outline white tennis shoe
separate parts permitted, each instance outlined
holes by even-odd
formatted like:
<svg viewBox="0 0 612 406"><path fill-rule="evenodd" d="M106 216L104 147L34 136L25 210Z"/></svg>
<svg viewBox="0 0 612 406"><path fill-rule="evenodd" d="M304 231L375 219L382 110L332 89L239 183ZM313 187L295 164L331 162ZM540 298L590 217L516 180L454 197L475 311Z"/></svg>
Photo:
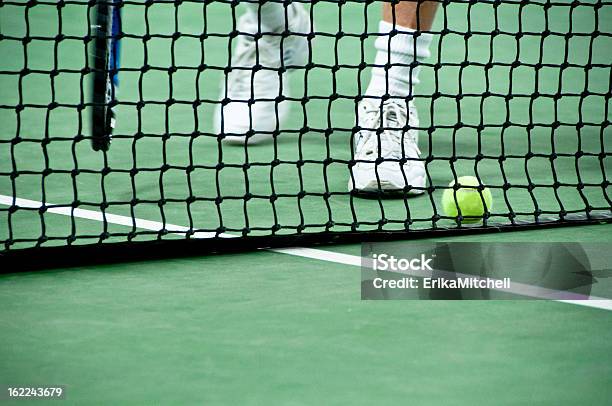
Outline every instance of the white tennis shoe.
<svg viewBox="0 0 612 406"><path fill-rule="evenodd" d="M358 105L358 123L361 129L355 136L354 143L354 158L357 162L351 169L351 177L348 185L349 191L354 190L359 193L371 194L386 193L406 193L410 195L423 194L426 182L426 176L424 163L420 158L420 151L418 147L418 129L419 121L415 105L410 101L407 107L404 101L389 100L381 103L377 100L364 99Z"/></svg>
<svg viewBox="0 0 612 406"><path fill-rule="evenodd" d="M215 132L224 136L224 142L242 144L251 144L272 138L274 131L281 130L289 112L289 103L278 98L282 96L289 96L289 84L286 71L281 73L278 69L282 66L287 67L304 66L308 61L308 41L305 35L292 35L296 33L308 34L311 28L310 17L303 5L298 3L292 3L287 6L288 26L291 35L282 40L282 55L281 51L281 35L264 35L257 41L249 35L238 35L237 44L231 59L230 72L225 75L220 100L227 99L227 105L218 104L215 110L214 119ZM258 30L257 14L248 12L239 19L237 29L242 33L257 34ZM258 71L252 68L257 64L261 67Z"/></svg>

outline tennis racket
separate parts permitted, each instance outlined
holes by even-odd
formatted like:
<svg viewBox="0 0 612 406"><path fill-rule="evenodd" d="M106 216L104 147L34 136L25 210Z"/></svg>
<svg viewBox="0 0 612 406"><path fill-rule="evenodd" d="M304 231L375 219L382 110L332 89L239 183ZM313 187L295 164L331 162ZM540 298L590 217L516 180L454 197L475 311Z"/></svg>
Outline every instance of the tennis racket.
<svg viewBox="0 0 612 406"><path fill-rule="evenodd" d="M120 33L121 24L119 8L115 4L119 0L97 0L95 8L95 37L93 53L92 134L92 146L95 151L107 151L110 146L112 135L115 125L115 116L114 107L116 103L116 88L118 84L119 41L116 36Z"/></svg>

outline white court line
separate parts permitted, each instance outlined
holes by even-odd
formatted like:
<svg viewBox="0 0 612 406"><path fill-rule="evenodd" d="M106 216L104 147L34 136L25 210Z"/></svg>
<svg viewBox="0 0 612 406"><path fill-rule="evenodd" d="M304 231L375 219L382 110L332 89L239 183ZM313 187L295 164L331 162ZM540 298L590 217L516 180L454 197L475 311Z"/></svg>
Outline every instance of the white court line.
<svg viewBox="0 0 612 406"><path fill-rule="evenodd" d="M164 225L162 222L153 221L106 213L91 210L67 207L47 207L49 206L58 206L51 203L46 203L47 208L47 212L62 215L103 222L119 225L144 229L154 231L162 230ZM9 205L13 205L13 200L16 205L20 207L37 209L43 205L43 202L19 198L14 199L10 196L0 195L0 204ZM182 226L165 223L165 229L176 234L184 234L189 231L189 227ZM216 236L216 233L197 232L193 234L195 238L212 238ZM236 237L229 234L220 234L219 236L225 238Z"/></svg>
<svg viewBox="0 0 612 406"><path fill-rule="evenodd" d="M152 231L158 231L164 228L164 223L119 215L109 214L91 210L66 207L48 207L56 205L46 202L47 212L61 215L70 216L131 227L135 227ZM333 252L324 250L302 247L269 249L268 251L289 255L324 261L345 265L361 267L362 258L358 256ZM539 298L548 297L553 297L557 294L561 295L568 292L555 291L533 286L513 282L514 288L505 291L521 295ZM574 300L552 299L553 301L607 310L612 310L612 300L594 297L590 300ZM0 195L0 204L9 205L15 204L20 207L33 208L38 208L42 206L43 202ZM189 231L189 227L182 226L165 223L165 229L176 234L183 234ZM208 238L215 237L215 233L196 232L192 237L197 238ZM224 238L231 238L236 236L229 234L220 234Z"/></svg>

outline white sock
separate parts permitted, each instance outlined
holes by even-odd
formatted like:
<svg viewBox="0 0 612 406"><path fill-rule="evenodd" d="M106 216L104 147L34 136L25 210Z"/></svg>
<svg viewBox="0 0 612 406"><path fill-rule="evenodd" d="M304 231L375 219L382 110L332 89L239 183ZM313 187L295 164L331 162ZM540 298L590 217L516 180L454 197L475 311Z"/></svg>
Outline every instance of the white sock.
<svg viewBox="0 0 612 406"><path fill-rule="evenodd" d="M285 27L286 22L285 13L285 7L282 3L267 1L266 2L254 3L247 3L248 12L253 14L257 17L259 13L261 16L261 32L275 32L283 30Z"/></svg>
<svg viewBox="0 0 612 406"><path fill-rule="evenodd" d="M430 56L429 48L433 35L429 33L419 33L413 29L400 26L396 24L395 28L398 33L392 37L385 35L380 36L376 39L375 46L377 50L375 61L376 67L372 68L370 83L366 91L366 95L380 97L387 94L393 97L407 97L412 95L413 87L419 83L418 76L421 67L412 68L408 65L415 61L422 61ZM379 28L379 34L388 34L395 26L391 23L380 21ZM389 62L390 67L387 72L383 66ZM405 66L396 65L401 64Z"/></svg>

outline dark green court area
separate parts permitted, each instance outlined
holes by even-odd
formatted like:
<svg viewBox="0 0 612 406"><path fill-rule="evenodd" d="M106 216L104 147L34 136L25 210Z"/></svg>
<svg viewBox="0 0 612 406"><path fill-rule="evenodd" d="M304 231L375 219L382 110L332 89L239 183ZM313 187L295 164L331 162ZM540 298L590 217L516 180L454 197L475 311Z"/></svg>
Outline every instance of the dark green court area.
<svg viewBox="0 0 612 406"><path fill-rule="evenodd" d="M455 404L467 405L570 404L608 405L610 399L612 354L609 311L549 301L438 302L424 301L360 301L360 268L269 252L263 252L61 270L5 276L0 280L0 311L3 367L0 371L0 382L67 385L66 394L70 404L203 404L282 404L372 404L414 403L424 405ZM504 234L504 241L564 241L568 239L565 229ZM574 227L572 236L574 241L610 241L610 226ZM359 246L339 246L336 251L359 256ZM465 238L461 241L500 241L500 236Z"/></svg>

